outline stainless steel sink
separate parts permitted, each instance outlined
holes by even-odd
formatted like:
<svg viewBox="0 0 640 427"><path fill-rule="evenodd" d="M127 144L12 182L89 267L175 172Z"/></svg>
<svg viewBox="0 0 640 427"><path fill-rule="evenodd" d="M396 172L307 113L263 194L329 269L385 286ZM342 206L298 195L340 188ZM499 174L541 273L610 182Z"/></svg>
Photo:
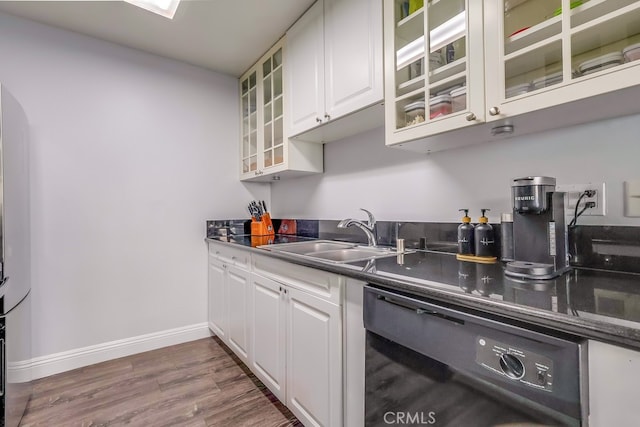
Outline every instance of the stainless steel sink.
<svg viewBox="0 0 640 427"><path fill-rule="evenodd" d="M344 263L369 260L372 259L397 255L398 253L390 248L383 247L361 246L351 243L330 241L326 240L320 240L316 241L277 244L258 246L261 248L277 252L281 252L333 263Z"/></svg>
<svg viewBox="0 0 640 427"><path fill-rule="evenodd" d="M315 241L287 243L268 245L261 246L261 248L278 251L300 254L306 254L310 253L345 249L354 248L358 245L352 243L328 241L329 240L318 240Z"/></svg>
<svg viewBox="0 0 640 427"><path fill-rule="evenodd" d="M362 248L341 249L305 254L308 256L337 263L342 263L360 261L395 255L398 253L386 248L376 248L368 249L360 247Z"/></svg>

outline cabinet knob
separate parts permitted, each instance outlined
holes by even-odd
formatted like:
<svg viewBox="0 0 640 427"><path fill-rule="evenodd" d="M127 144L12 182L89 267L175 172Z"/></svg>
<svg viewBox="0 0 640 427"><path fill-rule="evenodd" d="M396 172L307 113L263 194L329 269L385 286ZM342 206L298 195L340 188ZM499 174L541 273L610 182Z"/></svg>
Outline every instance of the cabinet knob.
<svg viewBox="0 0 640 427"><path fill-rule="evenodd" d="M495 116L501 113L499 108L494 106L489 109L489 113L491 116Z"/></svg>
<svg viewBox="0 0 640 427"><path fill-rule="evenodd" d="M329 114L325 113L324 117L325 117L326 120L330 120L331 118Z"/></svg>
<svg viewBox="0 0 640 427"><path fill-rule="evenodd" d="M318 123L322 123L322 119L318 117L316 117L316 122Z"/></svg>
<svg viewBox="0 0 640 427"><path fill-rule="evenodd" d="M475 121L477 117L476 116L474 113L470 112L465 117L467 121Z"/></svg>
<svg viewBox="0 0 640 427"><path fill-rule="evenodd" d="M231 259L231 260L235 261L237 259L236 256L232 256Z"/></svg>

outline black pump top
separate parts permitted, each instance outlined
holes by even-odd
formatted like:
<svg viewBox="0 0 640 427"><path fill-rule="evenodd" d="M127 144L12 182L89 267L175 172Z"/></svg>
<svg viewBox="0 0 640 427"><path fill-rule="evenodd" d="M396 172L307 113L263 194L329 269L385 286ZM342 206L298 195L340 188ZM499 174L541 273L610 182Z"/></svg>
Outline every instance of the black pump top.
<svg viewBox="0 0 640 427"><path fill-rule="evenodd" d="M488 223L488 219L485 215L485 212L490 211L490 209L481 209L482 216L479 218L479 222L482 223Z"/></svg>
<svg viewBox="0 0 640 427"><path fill-rule="evenodd" d="M468 213L469 209L459 209L459 211L464 211L464 217L462 218L462 222L465 223L469 223L471 222L471 218L468 215Z"/></svg>

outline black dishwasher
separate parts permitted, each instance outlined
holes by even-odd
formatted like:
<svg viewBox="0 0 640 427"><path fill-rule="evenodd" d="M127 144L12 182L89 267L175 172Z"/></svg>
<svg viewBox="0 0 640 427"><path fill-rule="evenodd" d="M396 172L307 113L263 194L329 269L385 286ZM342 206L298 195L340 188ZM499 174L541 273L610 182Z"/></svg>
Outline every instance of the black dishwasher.
<svg viewBox="0 0 640 427"><path fill-rule="evenodd" d="M413 425L458 426L482 427L511 425L584 426L588 417L586 390L586 343L579 338L550 331L530 328L477 312L458 309L408 294L366 286L364 292L364 324L366 329L365 394L365 426Z"/></svg>

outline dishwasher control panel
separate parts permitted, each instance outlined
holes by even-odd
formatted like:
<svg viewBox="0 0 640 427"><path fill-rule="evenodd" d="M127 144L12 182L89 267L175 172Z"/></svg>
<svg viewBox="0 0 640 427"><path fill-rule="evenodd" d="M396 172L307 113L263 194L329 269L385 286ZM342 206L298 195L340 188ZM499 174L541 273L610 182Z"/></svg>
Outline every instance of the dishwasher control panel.
<svg viewBox="0 0 640 427"><path fill-rule="evenodd" d="M534 388L551 392L553 389L553 361L549 358L539 354L485 337L478 336L476 340L476 362L485 368L512 381L517 381L524 385Z"/></svg>

